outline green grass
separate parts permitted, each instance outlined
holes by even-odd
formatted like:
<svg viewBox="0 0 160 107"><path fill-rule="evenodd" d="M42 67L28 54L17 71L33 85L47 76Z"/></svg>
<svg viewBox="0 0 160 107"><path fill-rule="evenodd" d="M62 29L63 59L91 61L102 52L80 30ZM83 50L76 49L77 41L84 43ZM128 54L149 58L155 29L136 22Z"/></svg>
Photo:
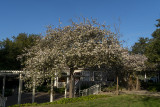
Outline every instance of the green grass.
<svg viewBox="0 0 160 107"><path fill-rule="evenodd" d="M102 98L96 99L92 101L82 102L73 103L67 104L61 104L42 106L45 107L160 107L160 98L152 97L143 96L133 95L119 95L121 96L117 96ZM41 107L40 105L39 107Z"/></svg>
<svg viewBox="0 0 160 107"><path fill-rule="evenodd" d="M59 100L53 102L41 103L40 104L34 103L28 103L19 105L17 104L9 107L17 107L21 106L23 107L26 106L24 107L29 106L41 106L42 107L48 105L63 104L73 103L78 102L84 102L97 99L100 98L110 97L106 95L88 95L90 96L85 96L73 98L63 98Z"/></svg>
<svg viewBox="0 0 160 107"><path fill-rule="evenodd" d="M73 101L71 104L71 102L63 104L62 103L56 104L42 105L38 105L35 107L160 107L160 97L151 97L147 96L133 95L118 95L120 96L104 97L100 97L96 99L84 100L76 102ZM36 106L32 106L30 107L34 107Z"/></svg>

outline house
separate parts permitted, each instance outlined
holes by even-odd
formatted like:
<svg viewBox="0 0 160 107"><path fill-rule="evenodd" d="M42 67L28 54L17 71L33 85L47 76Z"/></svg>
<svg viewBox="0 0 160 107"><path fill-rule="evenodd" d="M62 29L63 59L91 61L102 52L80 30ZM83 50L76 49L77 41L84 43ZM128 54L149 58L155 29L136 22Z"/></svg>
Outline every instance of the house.
<svg viewBox="0 0 160 107"><path fill-rule="evenodd" d="M89 70L80 68L74 71L75 81L75 85L79 83L77 82L81 82L87 84L87 83L89 84L93 83L91 84L102 83L103 85L107 85L110 81L114 81L115 80L114 73L110 71L98 71L94 70L96 71L91 70L93 71ZM65 83L67 83L68 85L69 81L69 70L65 70L67 71L63 72L62 76L60 78L56 77L55 79L55 83L54 86L56 86L60 88L61 87L65 87Z"/></svg>

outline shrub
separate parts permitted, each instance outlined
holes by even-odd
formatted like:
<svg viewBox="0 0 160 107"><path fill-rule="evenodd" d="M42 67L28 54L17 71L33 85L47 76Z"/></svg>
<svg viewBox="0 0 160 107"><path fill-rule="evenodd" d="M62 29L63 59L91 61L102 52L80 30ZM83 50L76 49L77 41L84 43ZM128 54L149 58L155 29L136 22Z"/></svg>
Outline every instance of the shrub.
<svg viewBox="0 0 160 107"><path fill-rule="evenodd" d="M102 90L104 92L111 92L116 91L116 85L112 85L114 86L107 86L109 87L105 86L107 87L102 87L101 91Z"/></svg>
<svg viewBox="0 0 160 107"><path fill-rule="evenodd" d="M153 92L157 92L157 91L156 87L151 86L147 88L148 91Z"/></svg>
<svg viewBox="0 0 160 107"><path fill-rule="evenodd" d="M37 88L37 92L48 92L50 89L50 87L45 86L47 85L41 85L43 86L38 86Z"/></svg>
<svg viewBox="0 0 160 107"><path fill-rule="evenodd" d="M146 83L142 82L142 88L152 92L159 92L160 90L160 83L156 83L148 82Z"/></svg>
<svg viewBox="0 0 160 107"><path fill-rule="evenodd" d="M65 92L65 88L54 88L55 93L61 93L61 94Z"/></svg>

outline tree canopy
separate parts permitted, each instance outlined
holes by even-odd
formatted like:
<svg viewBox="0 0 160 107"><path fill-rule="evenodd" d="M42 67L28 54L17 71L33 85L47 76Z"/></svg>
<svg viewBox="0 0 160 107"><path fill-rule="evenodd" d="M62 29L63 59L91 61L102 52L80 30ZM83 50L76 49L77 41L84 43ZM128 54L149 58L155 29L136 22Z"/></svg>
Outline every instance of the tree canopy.
<svg viewBox="0 0 160 107"><path fill-rule="evenodd" d="M26 58L25 62L24 63L25 65L24 70L27 71L25 77L30 79L31 80L32 80L37 77L37 84L41 84L44 80L44 78L51 78L55 76L55 72L59 72L64 71L69 68L70 78L70 97L73 97L74 87L74 70L80 68L91 68L95 67L100 69L104 67L116 72L116 73L120 72L126 68L130 68L130 70L134 71L138 70L141 71L141 70L139 66L141 63L143 67L144 60L140 60L140 55L138 56L131 56L130 58L130 54L121 45L116 33L112 32L107 26L97 23L96 20L90 19L92 20L84 19L83 21L77 22L73 22L72 20L72 24L67 26L61 27L61 26L53 28L52 26L49 26L47 32L46 31L46 36L37 42L37 44L31 48L25 50L26 53L20 56L20 59ZM132 58L134 60L129 60Z"/></svg>

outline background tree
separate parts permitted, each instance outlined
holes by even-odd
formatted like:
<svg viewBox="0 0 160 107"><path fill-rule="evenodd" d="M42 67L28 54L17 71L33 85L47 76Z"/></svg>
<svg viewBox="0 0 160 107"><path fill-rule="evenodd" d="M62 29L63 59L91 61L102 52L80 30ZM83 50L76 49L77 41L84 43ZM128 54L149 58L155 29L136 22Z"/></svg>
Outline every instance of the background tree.
<svg viewBox="0 0 160 107"><path fill-rule="evenodd" d="M148 47L146 49L146 56L148 57L148 61L151 63L154 63L156 66L156 71L159 71L159 77L160 75L160 27L159 29L160 25L160 21L158 18L157 22L158 20L157 28L152 34L152 38L150 40Z"/></svg>
<svg viewBox="0 0 160 107"><path fill-rule="evenodd" d="M153 37L150 41L148 46L146 50L147 51L146 55L148 58L150 62L154 62L158 64L160 64L160 29L157 29L157 30L153 32L152 37Z"/></svg>
<svg viewBox="0 0 160 107"><path fill-rule="evenodd" d="M35 34L32 34L28 35L24 33L20 33L17 37L12 37L12 39L10 39L8 38L0 42L0 69L3 70L20 70L22 68L21 65L20 61L17 60L17 56L23 53L23 49L26 48L28 48L34 45L36 40L36 39L40 39L40 36Z"/></svg>
<svg viewBox="0 0 160 107"><path fill-rule="evenodd" d="M140 54L144 54L148 59L148 61L146 63L147 67L146 71L150 71L150 73L153 73L153 71L157 71L158 69L160 72L160 27L159 29L160 25L160 19L156 20L158 21L158 24L156 24L157 29L152 33L152 37L151 39L145 38L143 38L141 37L138 42L136 42L132 48L132 53L137 54L137 53Z"/></svg>
<svg viewBox="0 0 160 107"><path fill-rule="evenodd" d="M132 53L139 54L143 54L147 56L148 57L148 61L150 62L159 63L160 61L160 47L159 49L160 45L160 28L157 27L160 27L159 22L160 24L160 20L158 18L157 22L158 20L158 24L156 25L157 29L152 33L152 37L151 39L140 37L138 41L139 42L136 42L132 48Z"/></svg>
<svg viewBox="0 0 160 107"><path fill-rule="evenodd" d="M146 48L148 44L149 40L149 38L146 38L140 37L138 41L138 42L135 43L132 47L132 53L137 54L141 54L141 55L145 54Z"/></svg>
<svg viewBox="0 0 160 107"><path fill-rule="evenodd" d="M135 87L137 91L138 90L139 90L140 85L138 76L140 73L141 72L145 71L146 67L145 61L146 63L147 59L145 55L135 54L127 54L129 55L125 55L123 59L124 66L124 70L130 75L127 75L128 85L128 90L129 88L131 89ZM136 82L135 86L134 83L130 81L134 81L133 80L132 78L136 78Z"/></svg>

